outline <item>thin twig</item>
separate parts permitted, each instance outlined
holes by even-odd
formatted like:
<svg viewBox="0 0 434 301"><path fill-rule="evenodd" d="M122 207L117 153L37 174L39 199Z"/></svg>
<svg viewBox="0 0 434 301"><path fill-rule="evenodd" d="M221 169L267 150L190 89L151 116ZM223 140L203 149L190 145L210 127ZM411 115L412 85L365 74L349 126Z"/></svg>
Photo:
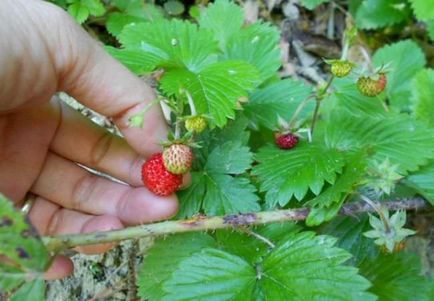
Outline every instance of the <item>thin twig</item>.
<svg viewBox="0 0 434 301"><path fill-rule="evenodd" d="M112 242L151 236L162 236L170 234L199 231L206 231L219 229L238 228L243 227L289 221L298 221L305 220L309 213L310 208L300 208L296 209L291 209L250 213L211 217L206 217L200 216L187 220L169 221L132 227L119 230L83 234L63 235L42 238L44 243L49 250L54 252L82 245L89 245ZM428 204L421 198L383 202L383 206L392 211L401 210L420 210L428 207ZM365 202L348 203L342 207L339 212L340 215L351 215L364 212L374 212L373 208Z"/></svg>
<svg viewBox="0 0 434 301"><path fill-rule="evenodd" d="M251 230L252 229L242 227L241 229L240 227L240 231L245 233L249 235L254 237L263 242L272 248L272 249L275 248L275 244L265 237Z"/></svg>

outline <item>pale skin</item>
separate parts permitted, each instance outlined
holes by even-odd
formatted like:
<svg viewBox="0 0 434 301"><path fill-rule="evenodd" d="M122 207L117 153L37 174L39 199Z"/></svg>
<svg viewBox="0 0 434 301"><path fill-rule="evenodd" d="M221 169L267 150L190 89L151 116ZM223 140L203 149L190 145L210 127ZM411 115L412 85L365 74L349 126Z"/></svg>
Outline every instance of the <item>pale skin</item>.
<svg viewBox="0 0 434 301"><path fill-rule="evenodd" d="M167 129L160 109L156 105L147 113L144 128L129 128L127 118L155 99L155 93L138 78L104 52L100 45L73 21L66 12L46 2L35 0L0 0L0 191L20 206L29 192L37 196L29 213L30 220L41 235L50 235L102 231L122 228L129 225L152 222L169 218L177 213L178 205L176 196L162 197L155 196L143 187L140 176L142 163L150 155L161 150L159 142L166 137ZM96 125L54 97L57 91L64 91L88 107L113 119L126 139L116 136ZM69 258L58 255L46 273L46 279L62 278L72 273L73 267ZM89 172L75 163L84 165L112 176L130 185L119 184ZM96 253L107 251L113 245L99 245L80 248L79 252Z"/></svg>

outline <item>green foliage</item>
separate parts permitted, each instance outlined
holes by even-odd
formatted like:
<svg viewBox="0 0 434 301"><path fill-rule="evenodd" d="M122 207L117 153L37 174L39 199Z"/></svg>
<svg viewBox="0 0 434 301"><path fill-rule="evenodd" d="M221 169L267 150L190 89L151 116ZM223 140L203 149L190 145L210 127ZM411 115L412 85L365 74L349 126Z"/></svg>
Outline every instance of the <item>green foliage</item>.
<svg viewBox="0 0 434 301"><path fill-rule="evenodd" d="M418 73L414 76L412 86L412 98L413 110L414 114L417 119L425 121L432 127L434 126L434 69L423 69Z"/></svg>
<svg viewBox="0 0 434 301"><path fill-rule="evenodd" d="M330 1L328 0L301 0L300 3L300 4L309 9L312 10L318 6L324 3L326 3Z"/></svg>
<svg viewBox="0 0 434 301"><path fill-rule="evenodd" d="M365 277L370 280L373 285L369 290L379 297L378 301L393 301L397 300L408 301L429 301L430 285L428 279L420 275L420 263L418 257L408 253L394 253L396 254L381 255L374 259L367 259L361 262L359 266L360 272Z"/></svg>
<svg viewBox="0 0 434 301"><path fill-rule="evenodd" d="M431 162L419 170L409 175L405 180L405 184L415 189L423 196L434 205L434 162Z"/></svg>
<svg viewBox="0 0 434 301"><path fill-rule="evenodd" d="M105 12L105 8L103 4L100 0L67 0L68 5L68 11L74 18L80 24L87 20L90 15L98 17L98 16L102 16Z"/></svg>
<svg viewBox="0 0 434 301"><path fill-rule="evenodd" d="M391 104L404 111L409 111L409 101L411 97L412 83L413 78L424 66L426 62L424 54L417 44L409 39L392 44L388 45L378 50L373 57L373 63L379 67L382 65L391 64L387 66L392 70L387 75L388 83L386 89L387 95Z"/></svg>
<svg viewBox="0 0 434 301"><path fill-rule="evenodd" d="M12 202L0 194L0 254L7 259L0 262L0 291L8 291L23 285L15 294L15 300L22 300L21 297L30 291L34 293L35 301L44 300L37 297L43 294L45 288L38 279L43 271L47 268L48 262L48 254L42 242L40 241L35 229L30 225L24 215L13 208Z"/></svg>
<svg viewBox="0 0 434 301"><path fill-rule="evenodd" d="M325 297L329 300L375 300L374 296L365 292L370 285L368 281L357 274L357 270L344 264L351 256L344 250L334 247L336 240L327 236L316 236L311 232L300 232L291 225L272 225L255 229L259 235L266 235L273 240L274 248L253 237L242 237L243 245L235 246L233 242L239 241L240 234L227 231L219 231L214 246L200 246L195 253L192 252L181 261L172 262L170 271L166 270L158 275L165 274L164 278L160 277L156 278L146 272L152 267L158 269L160 263L167 268L166 259L160 252L167 250L168 242L173 245L178 241L190 246L190 240L197 236L204 240L205 234L195 234L186 239L172 237L156 243L145 260L139 278L139 292L146 292L152 282L158 290L158 295L145 294L150 301L159 300L224 300L248 300L260 297L263 300L283 300L287 298L302 300L320 300ZM213 240L210 235L207 241ZM170 259L178 258L178 254Z"/></svg>
<svg viewBox="0 0 434 301"><path fill-rule="evenodd" d="M356 18L356 24L359 28L366 29L374 29L399 23L407 19L410 14L410 10L408 5L404 2L400 0L364 0L357 10L355 18Z"/></svg>
<svg viewBox="0 0 434 301"><path fill-rule="evenodd" d="M320 193L325 183L334 184L338 173L341 173L345 162L345 154L333 148L330 148L321 143L313 143L299 142L296 148L289 151L283 150L275 146L266 146L257 152L256 159L259 163L253 170L253 174L259 177L261 190L266 192L265 200L268 208L273 208L278 205L284 206L290 201L293 196L298 200L302 200L305 197L309 190L316 195Z"/></svg>
<svg viewBox="0 0 434 301"><path fill-rule="evenodd" d="M415 15L418 20L424 21L433 20L434 18L434 1L430 0L410 0L411 5L413 9Z"/></svg>

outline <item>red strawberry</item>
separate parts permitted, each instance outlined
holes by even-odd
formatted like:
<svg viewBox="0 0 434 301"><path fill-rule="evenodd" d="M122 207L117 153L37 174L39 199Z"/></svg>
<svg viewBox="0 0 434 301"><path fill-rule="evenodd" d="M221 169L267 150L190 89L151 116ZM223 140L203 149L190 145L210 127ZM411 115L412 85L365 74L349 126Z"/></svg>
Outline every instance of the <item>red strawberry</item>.
<svg viewBox="0 0 434 301"><path fill-rule="evenodd" d="M175 192L180 186L182 182L182 176L171 173L165 168L163 161L162 153L157 153L152 156L143 164L142 169L142 180L145 186L152 192L157 195L162 196L167 196Z"/></svg>
<svg viewBox="0 0 434 301"><path fill-rule="evenodd" d="M278 133L276 134L275 135L275 142L279 148L284 149L291 149L296 146L299 141L299 138L295 135L291 133L281 134L282 133Z"/></svg>
<svg viewBox="0 0 434 301"><path fill-rule="evenodd" d="M192 164L193 156L192 151L190 147L184 144L172 144L164 150L163 155L163 159L164 165L168 171L174 174L183 174L188 172Z"/></svg>

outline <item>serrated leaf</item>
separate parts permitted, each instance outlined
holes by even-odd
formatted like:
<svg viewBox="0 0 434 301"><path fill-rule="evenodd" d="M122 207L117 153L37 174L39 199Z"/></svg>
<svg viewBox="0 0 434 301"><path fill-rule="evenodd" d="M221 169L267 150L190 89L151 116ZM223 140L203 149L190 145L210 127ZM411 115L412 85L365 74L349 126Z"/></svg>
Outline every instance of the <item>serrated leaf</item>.
<svg viewBox="0 0 434 301"><path fill-rule="evenodd" d="M411 98L413 106L414 115L420 120L426 121L431 127L434 127L434 69L423 69L418 73L414 76L412 86L412 98Z"/></svg>
<svg viewBox="0 0 434 301"><path fill-rule="evenodd" d="M341 172L345 162L343 153L332 148L328 148L319 143L307 143L302 141L294 148L290 150L282 150L274 146L267 146L259 150L256 160L260 163L253 168L253 174L259 177L261 184L261 190L266 191L266 195L265 199L268 207L273 208L278 204L282 206L286 205L293 196L300 201L305 196L309 190L318 195L321 191L326 181L332 184L335 182L336 174Z"/></svg>
<svg viewBox="0 0 434 301"><path fill-rule="evenodd" d="M118 60L133 72L139 75L150 72L154 70L159 61L159 57L155 56L154 54L137 49L118 49L110 46L106 46L105 50Z"/></svg>
<svg viewBox="0 0 434 301"><path fill-rule="evenodd" d="M9 301L19 301L28 300L31 298L32 301L44 301L45 299L45 284L44 280L34 280L23 285L10 297Z"/></svg>
<svg viewBox="0 0 434 301"><path fill-rule="evenodd" d="M289 79L284 79L286 80L279 81L264 88L255 90L249 98L249 102L244 107L244 111L247 117L252 121L272 130L276 130L279 116L285 120L289 121L301 102L307 98L312 92L312 88L302 82ZM314 108L314 101L310 101L301 112L298 118L303 119L310 115Z"/></svg>
<svg viewBox="0 0 434 301"><path fill-rule="evenodd" d="M338 239L337 246L346 250L354 256L350 261L352 264L356 264L367 258L375 258L378 254L378 248L370 239L362 234L368 230L371 229L367 214L359 217L337 217L320 229L320 233L330 235L335 237Z"/></svg>
<svg viewBox="0 0 434 301"><path fill-rule="evenodd" d="M235 4L231 1L225 0L218 0L209 5L206 10L202 12L199 18L199 23L202 28L212 31L216 39L218 40L221 50L225 50L227 42L232 35L239 31L244 21L244 14L242 10L239 6Z"/></svg>
<svg viewBox="0 0 434 301"><path fill-rule="evenodd" d="M117 36L121 33L123 28L127 25L133 23L137 23L146 21L144 18L123 13L118 12L114 12L109 14L107 18L106 25L107 31L116 37Z"/></svg>
<svg viewBox="0 0 434 301"><path fill-rule="evenodd" d="M423 167L419 170L411 174L405 178L404 183L409 186L415 189L429 201L434 206L434 162L431 163Z"/></svg>
<svg viewBox="0 0 434 301"><path fill-rule="evenodd" d="M333 118L323 127L318 127L318 133L321 131L327 146L343 150L370 149L374 152L370 160L381 162L388 158L391 164L397 164L399 174L406 174L407 172L416 170L419 166L427 163L428 159L434 158L434 132L425 125L405 115L392 115L386 118L368 118L370 117L357 118L353 116L346 116L337 112Z"/></svg>
<svg viewBox="0 0 434 301"><path fill-rule="evenodd" d="M359 7L356 14L356 23L359 28L366 29L374 29L391 25L399 23L405 20L410 16L410 10L407 4L401 0L365 0Z"/></svg>
<svg viewBox="0 0 434 301"><path fill-rule="evenodd" d="M256 274L254 268L241 258L223 251L215 249L205 249L200 252L181 262L177 270L173 273L171 278L164 285L164 289L167 294L163 300L172 301L181 300L185 301L190 300L222 300L238 300L240 301L249 300L255 283L255 278Z"/></svg>
<svg viewBox="0 0 434 301"><path fill-rule="evenodd" d="M163 288L164 282L168 280L180 262L189 257L193 254L205 248L214 246L215 242L210 236L204 233L189 233L172 236L165 239L161 239L156 242L146 256L140 269L138 280L138 293L141 298L153 301L161 300L165 294Z"/></svg>
<svg viewBox="0 0 434 301"><path fill-rule="evenodd" d="M207 162L205 166L205 171L212 174L214 173L233 174L240 174L246 171L250 167L253 160L253 155L247 146L242 146L241 142L235 141L229 141L219 146L215 147L208 157Z"/></svg>
<svg viewBox="0 0 434 301"><path fill-rule="evenodd" d="M410 0L411 5L413 9L415 15L418 20L422 21L426 21L434 19L434 1L432 0Z"/></svg>
<svg viewBox="0 0 434 301"><path fill-rule="evenodd" d="M265 81L276 74L281 65L281 56L278 44L280 38L279 31L274 27L267 23L256 23L248 27L242 29L235 33L229 41L225 52L223 58L227 60L243 60L253 65L259 70L260 74L261 82Z"/></svg>
<svg viewBox="0 0 434 301"><path fill-rule="evenodd" d="M80 24L87 20L90 14L89 9L80 2L76 2L68 6L68 13Z"/></svg>
<svg viewBox="0 0 434 301"><path fill-rule="evenodd" d="M260 207L258 203L259 197L255 194L256 189L247 178L239 177L234 177L223 174L211 174L207 176L206 193L203 202L203 206L204 210L207 215L220 215L232 213L242 213L259 211Z"/></svg>
<svg viewBox="0 0 434 301"><path fill-rule="evenodd" d="M425 66L426 62L424 53L416 43L410 40L405 40L382 47L373 55L373 63L378 67L388 64L388 68L392 69L387 74L387 81L386 92L391 104L404 111L409 111L409 107L411 95L412 83L412 78Z"/></svg>
<svg viewBox="0 0 434 301"><path fill-rule="evenodd" d="M100 16L102 16L105 12L105 8L101 0L80 0L82 4L83 5L88 8L90 14L97 17Z"/></svg>
<svg viewBox="0 0 434 301"><path fill-rule="evenodd" d="M151 53L160 59L158 67L169 67L186 68L193 72L198 72L211 62L215 61L215 56L213 56L217 51L217 44L213 39L211 32L199 28L190 22L175 19L171 20L159 20L149 23L130 24L125 27L119 36L119 40L126 49L140 49L143 51Z"/></svg>
<svg viewBox="0 0 434 301"><path fill-rule="evenodd" d="M418 257L407 253L394 253L396 254L380 255L375 259L363 261L359 266L361 274L371 281L373 285L370 291L378 296L380 301L429 301L430 287L428 279L420 275L420 261Z"/></svg>
<svg viewBox="0 0 434 301"><path fill-rule="evenodd" d="M259 270L261 286L268 300L304 300L308 301L317 300L338 300L359 301L376 300L374 296L364 291L371 285L368 281L357 274L357 268L341 265L352 256L344 250L334 247L336 239L326 236L317 236L312 232L302 232L297 234L290 235L285 243L274 249L272 253L265 259Z"/></svg>
<svg viewBox="0 0 434 301"><path fill-rule="evenodd" d="M205 114L211 116L210 123L219 127L223 127L226 123L228 118L233 119L235 116L236 103L242 97L246 97L250 91L254 88L258 81L259 77L258 71L252 66L244 62L232 61L224 61L214 63L206 67L197 74L193 74L182 70L171 72L167 74L168 78L162 80L162 88L166 91L173 93L177 92L181 88L187 90L192 96L196 109L199 114Z"/></svg>
<svg viewBox="0 0 434 301"><path fill-rule="evenodd" d="M353 155L348 156L347 163L341 175L339 175L334 185L330 186L319 195L305 204L312 208L306 220L306 224L309 226L316 226L335 217L342 205L347 195L355 190L355 189L360 182L365 172L366 162L364 154L360 152Z"/></svg>
<svg viewBox="0 0 434 301"><path fill-rule="evenodd" d="M206 179L201 172L191 172L191 183L187 189L182 190L177 193L179 199L180 205L179 211L176 217L179 219L183 218L190 217L200 212L202 206L202 202L205 194L206 186Z"/></svg>
<svg viewBox="0 0 434 301"><path fill-rule="evenodd" d="M328 0L299 0L300 4L310 10L312 10L316 8L318 6L324 3L326 3L330 1Z"/></svg>

